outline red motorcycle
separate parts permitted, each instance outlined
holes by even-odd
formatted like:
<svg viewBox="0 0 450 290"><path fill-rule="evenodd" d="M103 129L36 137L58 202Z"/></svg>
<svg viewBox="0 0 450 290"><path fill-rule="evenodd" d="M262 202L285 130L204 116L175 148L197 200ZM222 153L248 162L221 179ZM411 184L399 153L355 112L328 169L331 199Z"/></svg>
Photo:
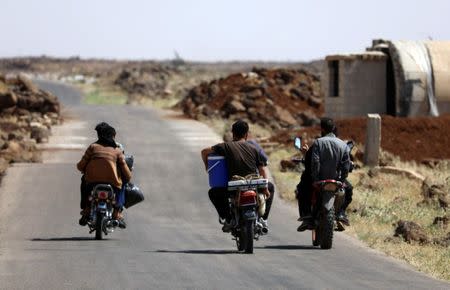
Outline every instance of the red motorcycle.
<svg viewBox="0 0 450 290"><path fill-rule="evenodd" d="M267 234L267 229L259 221L259 217L265 212L265 200L261 191L262 189L267 188L268 180L257 176L251 175L241 179L228 182L228 191L232 193L229 200L234 226L231 233L236 241L238 251L242 251L246 253L253 253L254 240L258 240L260 236Z"/></svg>

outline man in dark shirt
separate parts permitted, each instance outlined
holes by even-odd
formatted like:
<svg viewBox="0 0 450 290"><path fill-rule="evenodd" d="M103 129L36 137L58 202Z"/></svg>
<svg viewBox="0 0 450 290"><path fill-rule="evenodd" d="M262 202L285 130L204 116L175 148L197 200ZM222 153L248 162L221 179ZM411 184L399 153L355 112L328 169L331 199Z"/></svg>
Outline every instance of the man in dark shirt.
<svg viewBox="0 0 450 290"><path fill-rule="evenodd" d="M208 155L213 153L219 155L224 156L228 166L228 170L229 178L235 175L244 176L251 174L258 174L267 179L263 158L255 146L246 141L248 137L249 127L245 121L239 120L233 124L232 129L233 137L233 141L230 142L220 143L212 147L206 148L201 151L202 159L205 165L206 171L208 166L207 161ZM228 202L228 193L227 188L211 188L209 191L209 196L213 204L216 208L220 218L226 221L222 230L228 232L231 228L231 222L232 218ZM269 190L265 188L264 193L267 197L271 197Z"/></svg>

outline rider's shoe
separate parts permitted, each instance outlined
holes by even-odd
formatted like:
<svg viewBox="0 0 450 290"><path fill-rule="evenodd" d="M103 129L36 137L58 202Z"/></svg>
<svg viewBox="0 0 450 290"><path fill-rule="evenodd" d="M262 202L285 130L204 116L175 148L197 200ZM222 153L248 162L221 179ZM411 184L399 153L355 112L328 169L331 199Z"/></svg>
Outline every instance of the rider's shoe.
<svg viewBox="0 0 450 290"><path fill-rule="evenodd" d="M350 224L347 216L344 211L340 211L336 217L336 219L342 223L347 226L350 226Z"/></svg>
<svg viewBox="0 0 450 290"><path fill-rule="evenodd" d="M224 223L223 228L222 226L222 231L228 233L229 231L230 233L234 226L234 222L233 220L229 221L227 219Z"/></svg>
<svg viewBox="0 0 450 290"><path fill-rule="evenodd" d="M116 208L115 208L112 215L113 219L117 220L119 228L124 229L126 228L126 224L122 214L120 210Z"/></svg>
<svg viewBox="0 0 450 290"><path fill-rule="evenodd" d="M342 222L338 221L336 222L336 226L335 230L337 231L341 231L339 232L345 231L345 227L343 226Z"/></svg>
<svg viewBox="0 0 450 290"><path fill-rule="evenodd" d="M125 227L127 226L125 221L124 218L121 218L117 220L118 222L118 224L119 228L123 229L127 228Z"/></svg>
<svg viewBox="0 0 450 290"><path fill-rule="evenodd" d="M82 216L79 220L79 225L82 226L86 226L88 222L89 218L90 208L85 208L85 209L80 212L80 213Z"/></svg>
<svg viewBox="0 0 450 290"><path fill-rule="evenodd" d="M311 216L307 216L309 217L302 217L302 223L297 229L298 232L302 232L306 230L310 230L314 229L313 221Z"/></svg>
<svg viewBox="0 0 450 290"><path fill-rule="evenodd" d="M86 226L88 222L88 216L84 216L84 214L79 220L79 225L82 226Z"/></svg>

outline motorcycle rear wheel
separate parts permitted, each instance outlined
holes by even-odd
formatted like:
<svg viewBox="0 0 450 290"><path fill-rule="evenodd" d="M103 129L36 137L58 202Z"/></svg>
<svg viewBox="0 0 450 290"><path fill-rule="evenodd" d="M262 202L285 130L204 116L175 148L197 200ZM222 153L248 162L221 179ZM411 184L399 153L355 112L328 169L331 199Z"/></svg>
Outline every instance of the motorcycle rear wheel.
<svg viewBox="0 0 450 290"><path fill-rule="evenodd" d="M250 254L253 253L254 248L253 244L254 240L254 221L252 220L248 220L243 223L243 224L241 228L240 237L240 243L241 247L245 252Z"/></svg>
<svg viewBox="0 0 450 290"><path fill-rule="evenodd" d="M330 249L332 246L333 237L334 229L334 221L335 219L334 208L331 208L329 211L323 212L321 219L320 232L320 247L323 249Z"/></svg>
<svg viewBox="0 0 450 290"><path fill-rule="evenodd" d="M97 213L95 236L95 239L98 240L102 240L103 236L103 227L104 215L101 213Z"/></svg>

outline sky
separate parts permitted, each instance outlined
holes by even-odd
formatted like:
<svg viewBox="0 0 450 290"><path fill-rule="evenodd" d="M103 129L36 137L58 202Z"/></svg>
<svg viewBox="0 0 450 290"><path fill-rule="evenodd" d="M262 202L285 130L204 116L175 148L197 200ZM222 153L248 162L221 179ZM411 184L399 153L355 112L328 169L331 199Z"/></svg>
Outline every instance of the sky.
<svg viewBox="0 0 450 290"><path fill-rule="evenodd" d="M123 59L173 59L176 51L184 60L203 61L229 61L236 60L275 61L306 61L319 59L329 54L361 51L370 45L373 38L396 40L450 40L450 0L379 0L373 1L359 0L226 0L78 0L0 0L0 36L0 57L47 55L57 57L69 57Z"/></svg>

